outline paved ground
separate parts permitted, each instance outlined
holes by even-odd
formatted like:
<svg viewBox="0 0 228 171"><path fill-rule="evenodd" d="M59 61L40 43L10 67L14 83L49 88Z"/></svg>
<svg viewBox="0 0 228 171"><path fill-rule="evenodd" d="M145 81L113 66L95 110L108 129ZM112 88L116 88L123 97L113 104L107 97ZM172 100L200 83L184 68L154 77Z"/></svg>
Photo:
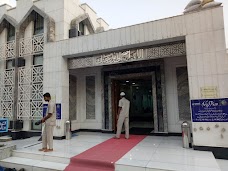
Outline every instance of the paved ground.
<svg viewBox="0 0 228 171"><path fill-rule="evenodd" d="M221 170L222 171L227 171L228 169L228 160L220 160L218 159L216 160L219 165L219 166Z"/></svg>
<svg viewBox="0 0 228 171"><path fill-rule="evenodd" d="M191 149L186 149L182 148L181 137L168 137L148 136L141 142L119 160L116 164L116 171L125 170L125 171L132 170L137 168L137 171L148 171L159 168L164 169L186 171L221 171L228 171L228 161L224 160L215 160L213 155L211 152L207 152L195 151ZM84 132L76 134L71 140L54 140L54 152L49 153L44 155L53 156L64 157L68 159L87 150L88 149L100 143L105 141L113 136L112 134L92 133L87 133ZM38 151L39 148L41 148L41 142L38 141L39 137L35 137L23 140L19 140L8 142L7 144L17 144L17 151L33 153L38 154L44 154Z"/></svg>

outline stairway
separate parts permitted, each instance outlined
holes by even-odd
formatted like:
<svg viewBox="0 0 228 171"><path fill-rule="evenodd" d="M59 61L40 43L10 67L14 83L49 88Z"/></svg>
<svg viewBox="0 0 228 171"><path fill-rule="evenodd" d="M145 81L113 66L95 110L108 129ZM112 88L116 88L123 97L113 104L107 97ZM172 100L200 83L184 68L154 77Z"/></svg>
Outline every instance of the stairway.
<svg viewBox="0 0 228 171"><path fill-rule="evenodd" d="M38 153L40 152L35 153L23 151L20 151L14 150L12 154L12 157L7 158L0 161L0 166L8 168L14 168L18 170L22 168L23 168L27 171L61 171L65 169L68 165L70 161L70 158L65 157L53 156L50 155L45 153Z"/></svg>

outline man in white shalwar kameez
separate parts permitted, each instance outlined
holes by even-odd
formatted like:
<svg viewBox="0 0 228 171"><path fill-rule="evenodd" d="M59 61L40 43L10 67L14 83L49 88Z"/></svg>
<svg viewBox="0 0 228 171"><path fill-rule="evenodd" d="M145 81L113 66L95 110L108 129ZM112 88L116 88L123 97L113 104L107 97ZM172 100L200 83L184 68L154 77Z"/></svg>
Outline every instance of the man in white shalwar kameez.
<svg viewBox="0 0 228 171"><path fill-rule="evenodd" d="M41 122L45 124L44 125L42 132L42 149L39 149L39 151L50 152L54 151L53 150L53 134L54 128L56 125L56 107L55 103L51 101L51 95L49 93L45 93L44 95L44 99L47 103L48 101L48 106L45 117L44 116L41 120Z"/></svg>
<svg viewBox="0 0 228 171"><path fill-rule="evenodd" d="M130 101L125 98L125 93L123 92L120 93L121 99L120 98L119 103L118 108L119 106L117 117L118 120L117 125L117 129L116 136L113 138L119 139L120 137L121 132L123 124L124 122L125 130L125 138L128 139L129 139L129 113L130 105Z"/></svg>

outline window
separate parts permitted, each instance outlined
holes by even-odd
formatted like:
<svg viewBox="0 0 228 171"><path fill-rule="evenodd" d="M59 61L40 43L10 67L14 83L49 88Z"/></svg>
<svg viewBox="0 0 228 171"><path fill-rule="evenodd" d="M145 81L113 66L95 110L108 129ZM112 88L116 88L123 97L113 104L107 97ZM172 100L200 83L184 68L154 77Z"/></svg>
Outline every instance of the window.
<svg viewBox="0 0 228 171"><path fill-rule="evenodd" d="M12 69L13 67L13 60L7 60L6 63L6 69Z"/></svg>
<svg viewBox="0 0 228 171"><path fill-rule="evenodd" d="M7 41L11 41L15 40L15 29L13 25L12 27L12 25L8 23L7 30Z"/></svg>
<svg viewBox="0 0 228 171"><path fill-rule="evenodd" d="M34 35L40 34L44 33L44 21L43 17L38 14L35 12L34 13Z"/></svg>
<svg viewBox="0 0 228 171"><path fill-rule="evenodd" d="M42 125L43 124L37 125L34 124L38 121L36 120L32 120L31 123L31 130L35 130L40 131L42 130ZM40 119L41 119L41 118L40 117Z"/></svg>
<svg viewBox="0 0 228 171"><path fill-rule="evenodd" d="M79 29L78 33L78 36L84 35L84 33L85 27L83 22L80 22L79 25L78 31Z"/></svg>
<svg viewBox="0 0 228 171"><path fill-rule="evenodd" d="M34 55L33 58L33 65L38 66L40 65L41 67L43 64L43 55Z"/></svg>

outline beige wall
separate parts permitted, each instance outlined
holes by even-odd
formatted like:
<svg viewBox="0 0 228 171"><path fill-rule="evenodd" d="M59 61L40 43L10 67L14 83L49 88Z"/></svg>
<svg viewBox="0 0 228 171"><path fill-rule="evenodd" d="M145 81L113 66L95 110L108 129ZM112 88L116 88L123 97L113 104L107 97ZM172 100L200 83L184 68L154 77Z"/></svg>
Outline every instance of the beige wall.
<svg viewBox="0 0 228 171"><path fill-rule="evenodd" d="M225 26L226 40L226 46L228 50L228 1L224 1L226 2L223 2L224 12L224 22Z"/></svg>
<svg viewBox="0 0 228 171"><path fill-rule="evenodd" d="M101 101L102 93L101 95L103 85L101 83L101 70L100 66L95 68L91 68L75 70L75 75L77 79L77 102L76 106L77 114L77 120L72 122L72 128L73 130L82 129L102 129L102 108ZM86 117L86 76L95 76L95 118L97 119L91 120L87 120Z"/></svg>
<svg viewBox="0 0 228 171"><path fill-rule="evenodd" d="M187 66L187 60L185 56L181 56L183 57L165 58L165 77L166 95L166 99L168 122L168 132L179 133L181 133L181 125L183 122L184 121L179 118L178 96L177 87L177 83L176 68L179 67Z"/></svg>

